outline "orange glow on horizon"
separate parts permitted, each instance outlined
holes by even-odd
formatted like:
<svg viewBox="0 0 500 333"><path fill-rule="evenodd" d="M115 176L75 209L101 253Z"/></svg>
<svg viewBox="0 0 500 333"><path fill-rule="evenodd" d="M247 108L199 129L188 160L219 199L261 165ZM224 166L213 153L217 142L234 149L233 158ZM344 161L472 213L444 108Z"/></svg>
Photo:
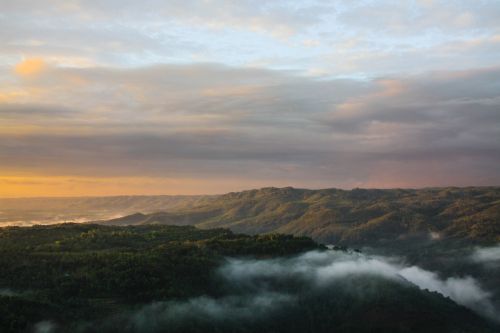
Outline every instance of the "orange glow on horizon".
<svg viewBox="0 0 500 333"><path fill-rule="evenodd" d="M0 177L0 197L46 197L83 196L96 196L166 194L196 194L192 192L196 188L196 183L203 185L203 182L192 180L182 180L182 187L179 180L162 178L134 177L115 177L105 178L54 176L9 176L5 177Z"/></svg>
<svg viewBox="0 0 500 333"><path fill-rule="evenodd" d="M51 176L0 176L0 197L4 198L15 197L62 197L85 196L110 196L133 195L186 195L219 194L235 191L271 186L283 187L290 185L286 182L276 182L235 179L210 179L135 177L101 177L95 178L91 177Z"/></svg>

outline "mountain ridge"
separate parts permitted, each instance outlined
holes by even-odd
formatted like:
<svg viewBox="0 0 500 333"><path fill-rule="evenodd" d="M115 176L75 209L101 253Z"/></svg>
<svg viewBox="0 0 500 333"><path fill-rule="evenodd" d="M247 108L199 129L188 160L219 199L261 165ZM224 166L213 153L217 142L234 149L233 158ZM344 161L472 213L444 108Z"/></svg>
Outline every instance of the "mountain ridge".
<svg viewBox="0 0 500 333"><path fill-rule="evenodd" d="M277 232L310 237L321 242L353 244L416 237L427 237L431 239L446 238L458 238L481 242L500 242L500 187L456 187L413 189L355 189L351 190L333 189L310 190L306 189L265 187L257 189L214 196L185 207L171 209L164 212L157 212L134 218L127 216L98 223L121 225L134 224L160 224L193 225L203 228L225 227L234 231L253 234Z"/></svg>

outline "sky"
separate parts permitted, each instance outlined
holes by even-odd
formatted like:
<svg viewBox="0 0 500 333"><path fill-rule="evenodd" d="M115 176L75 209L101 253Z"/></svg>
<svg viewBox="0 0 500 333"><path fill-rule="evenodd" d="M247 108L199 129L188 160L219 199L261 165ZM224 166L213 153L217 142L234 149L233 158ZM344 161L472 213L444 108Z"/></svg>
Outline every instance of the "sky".
<svg viewBox="0 0 500 333"><path fill-rule="evenodd" d="M0 197L110 195L133 194L208 194L271 186L363 188L500 185L500 1L475 0L349 1L172 0L168 1L90 0L0 0Z"/></svg>

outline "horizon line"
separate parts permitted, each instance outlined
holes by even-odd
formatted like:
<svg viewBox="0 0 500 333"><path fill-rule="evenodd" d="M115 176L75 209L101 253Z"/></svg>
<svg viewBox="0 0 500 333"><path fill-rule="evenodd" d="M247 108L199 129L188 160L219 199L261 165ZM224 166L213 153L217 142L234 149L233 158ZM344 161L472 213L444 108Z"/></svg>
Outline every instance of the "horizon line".
<svg viewBox="0 0 500 333"><path fill-rule="evenodd" d="M412 187L390 187L386 188L368 187L354 187L349 189L336 187L316 188L308 188L288 186L279 187L273 186L269 186L257 188L245 189L237 191L231 191L222 193L210 194L131 194L109 195L84 195L78 196L70 195L66 196L62 195L49 196L0 196L0 200L9 199L62 199L95 198L138 197L198 197L221 196L233 193L239 193L253 191L259 191L267 189L288 189L314 191L337 190L342 191L365 190L379 190L383 191L398 190L426 190L449 189L461 189L484 188L500 188L500 185L473 185L461 186L452 185L448 186L434 186Z"/></svg>

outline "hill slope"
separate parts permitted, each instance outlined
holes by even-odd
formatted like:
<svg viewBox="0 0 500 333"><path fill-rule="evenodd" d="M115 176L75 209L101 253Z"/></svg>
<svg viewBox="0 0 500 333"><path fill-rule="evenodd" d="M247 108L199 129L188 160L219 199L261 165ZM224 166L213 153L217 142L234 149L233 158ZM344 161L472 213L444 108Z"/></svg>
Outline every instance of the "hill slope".
<svg viewBox="0 0 500 333"><path fill-rule="evenodd" d="M202 228L225 227L234 231L253 234L275 232L309 236L318 241L329 243L360 244L370 244L416 237L430 239L434 238L465 239L482 243L492 243L500 240L500 187L479 188L392 189L388 190L368 189L341 190L337 189L312 190L288 188L265 188L211 197L193 204L188 208L176 208L163 212L144 215L140 214L105 221L101 223L118 225L139 224L162 224L195 225Z"/></svg>

